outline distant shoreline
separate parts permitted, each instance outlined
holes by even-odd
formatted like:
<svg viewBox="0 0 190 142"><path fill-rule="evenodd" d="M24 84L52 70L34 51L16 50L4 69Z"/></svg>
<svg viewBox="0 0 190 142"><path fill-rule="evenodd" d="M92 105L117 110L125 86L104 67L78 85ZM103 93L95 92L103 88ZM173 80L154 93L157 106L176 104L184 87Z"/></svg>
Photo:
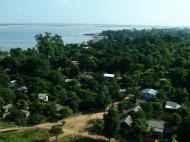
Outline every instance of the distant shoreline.
<svg viewBox="0 0 190 142"><path fill-rule="evenodd" d="M76 44L84 42L91 40L97 41L106 37L104 37L99 34L103 31L111 30L115 30L132 29L134 28L138 30L147 29L151 29L154 27L136 26L128 25L100 24L71 24L67 23L67 24L46 23L35 24L31 23L32 24L26 23L0 23L0 46L2 51L8 51L12 48L16 48L19 47L23 49L33 48L35 45L35 35L40 34L42 34L46 32L49 32L53 34L57 34L61 35L65 43L70 44Z"/></svg>
<svg viewBox="0 0 190 142"><path fill-rule="evenodd" d="M99 36L101 34L99 33L85 33L82 35L94 37L95 36Z"/></svg>

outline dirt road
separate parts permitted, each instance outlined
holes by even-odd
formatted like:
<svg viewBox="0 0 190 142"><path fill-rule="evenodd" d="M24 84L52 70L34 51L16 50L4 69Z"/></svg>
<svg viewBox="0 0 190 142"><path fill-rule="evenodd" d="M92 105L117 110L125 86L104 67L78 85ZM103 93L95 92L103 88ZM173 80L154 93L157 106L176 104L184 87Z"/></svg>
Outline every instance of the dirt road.
<svg viewBox="0 0 190 142"><path fill-rule="evenodd" d="M65 123L65 125L63 127L64 134L59 136L61 137L59 138L66 136L74 135L78 136L82 136L91 138L96 139L108 141L106 140L108 139L103 136L93 134L89 133L87 129L88 129L90 125L89 124L90 121L94 120L99 118L99 119L103 118L103 112L101 112L97 113L83 114L72 116L62 120L55 123L46 123L33 126L29 127L14 127L10 128L0 129L0 132L17 131L33 129L37 128L50 129L52 126L57 125L62 125L62 121L66 122Z"/></svg>
<svg viewBox="0 0 190 142"><path fill-rule="evenodd" d="M46 123L33 126L29 127L14 127L10 128L0 129L0 132L16 131L32 129L37 128L50 129L52 126L57 125L62 125L63 120L65 123L65 125L63 127L64 134L59 137L62 137L70 135L74 135L87 137L95 139L106 140L107 142L107 138L103 137L105 136L97 135L89 133L88 129L90 125L89 124L90 121L94 120L99 118L99 119L103 118L103 116L104 112L93 112L95 113L84 114L80 114L73 116L67 118L62 120L55 123ZM111 105L117 106L119 102L116 102ZM126 100L130 98L131 97L125 97ZM117 140L112 140L112 142L114 142Z"/></svg>

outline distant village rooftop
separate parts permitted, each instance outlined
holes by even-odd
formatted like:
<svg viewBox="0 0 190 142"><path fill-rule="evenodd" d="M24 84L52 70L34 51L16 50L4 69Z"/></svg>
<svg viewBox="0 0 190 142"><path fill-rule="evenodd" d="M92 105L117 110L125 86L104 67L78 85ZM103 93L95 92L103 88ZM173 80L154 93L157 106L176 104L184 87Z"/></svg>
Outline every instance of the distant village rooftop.
<svg viewBox="0 0 190 142"><path fill-rule="evenodd" d="M126 91L126 89L120 89L119 92L121 93L125 93Z"/></svg>
<svg viewBox="0 0 190 142"><path fill-rule="evenodd" d="M181 106L180 104L179 106L179 104L175 102L167 101L165 107L166 109L175 110L179 109Z"/></svg>
<svg viewBox="0 0 190 142"><path fill-rule="evenodd" d="M147 100L155 98L157 93L158 93L158 91L153 89L144 89L143 91L142 89L142 94L143 94L140 98L140 99L144 99Z"/></svg>
<svg viewBox="0 0 190 142"><path fill-rule="evenodd" d="M141 93L146 94L156 95L158 93L157 90L151 89L147 88L149 89L145 89L141 91L143 92Z"/></svg>
<svg viewBox="0 0 190 142"><path fill-rule="evenodd" d="M16 89L17 92L21 92L26 93L28 90L29 89L25 86L21 87Z"/></svg>
<svg viewBox="0 0 190 142"><path fill-rule="evenodd" d="M132 126L133 121L131 116L129 114L126 119L123 119L123 123L127 124L128 126Z"/></svg>
<svg viewBox="0 0 190 142"><path fill-rule="evenodd" d="M152 132L161 133L170 133L171 132L169 128L168 129L167 125L165 121L153 120L149 120L148 123L148 127L154 131Z"/></svg>
<svg viewBox="0 0 190 142"><path fill-rule="evenodd" d="M133 112L136 113L140 111L141 109L142 111L142 107L140 105L136 105L138 106L131 108L126 111L125 112L125 113L129 113Z"/></svg>
<svg viewBox="0 0 190 142"><path fill-rule="evenodd" d="M65 83L67 83L73 81L73 79L65 79Z"/></svg>
<svg viewBox="0 0 190 142"><path fill-rule="evenodd" d="M104 73L104 75L103 73L104 77L110 78L114 78L116 76L113 74Z"/></svg>
<svg viewBox="0 0 190 142"><path fill-rule="evenodd" d="M9 110L9 109L13 107L13 104L8 104L2 107L5 111L6 114Z"/></svg>
<svg viewBox="0 0 190 142"><path fill-rule="evenodd" d="M38 99L44 101L44 102L48 102L48 95L47 94L39 93L38 95Z"/></svg>
<svg viewBox="0 0 190 142"><path fill-rule="evenodd" d="M13 84L17 83L17 80L11 80L10 83Z"/></svg>

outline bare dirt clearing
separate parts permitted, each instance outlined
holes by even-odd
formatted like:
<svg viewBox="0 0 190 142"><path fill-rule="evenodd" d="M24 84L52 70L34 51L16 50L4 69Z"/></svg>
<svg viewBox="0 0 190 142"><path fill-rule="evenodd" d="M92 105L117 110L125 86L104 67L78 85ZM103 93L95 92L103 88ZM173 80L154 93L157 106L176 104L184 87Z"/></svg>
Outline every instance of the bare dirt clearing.
<svg viewBox="0 0 190 142"><path fill-rule="evenodd" d="M65 123L63 127L64 134L60 135L60 139L61 138L65 136L69 136L72 135L88 137L94 139L98 140L102 140L107 141L108 139L103 136L90 133L88 130L91 125L89 122L91 122L94 120L98 119L102 119L104 114L104 112L95 112L91 113L85 114L80 114L72 116L54 123L46 123L33 126L23 127L15 127L0 129L0 132L17 131L21 131L31 129L39 128L46 129L50 129L52 126L57 125L62 125L63 120ZM119 102L116 102L111 105L117 106ZM127 97L123 100L126 100L133 96L132 95ZM116 140L114 139L110 140L113 142L116 142Z"/></svg>

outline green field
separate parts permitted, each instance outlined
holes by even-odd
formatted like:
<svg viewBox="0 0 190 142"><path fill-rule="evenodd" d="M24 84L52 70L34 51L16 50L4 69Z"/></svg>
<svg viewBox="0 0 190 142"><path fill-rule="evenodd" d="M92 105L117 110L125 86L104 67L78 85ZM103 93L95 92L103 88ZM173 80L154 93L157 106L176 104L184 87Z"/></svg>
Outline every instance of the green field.
<svg viewBox="0 0 190 142"><path fill-rule="evenodd" d="M46 140L48 137L48 135L47 130L41 129L31 129L33 130L28 130L21 132L8 132L0 133L0 142L43 142L45 138Z"/></svg>
<svg viewBox="0 0 190 142"><path fill-rule="evenodd" d="M47 142L48 138L48 131L44 129L34 129L30 130L26 130L22 132L6 132L0 133L0 142ZM69 136L71 137L66 137L59 140L58 142L104 142L100 140L89 139L91 138L79 137L75 137Z"/></svg>
<svg viewBox="0 0 190 142"><path fill-rule="evenodd" d="M0 120L0 129L12 127L15 127L16 126L14 122L12 122L4 120Z"/></svg>

